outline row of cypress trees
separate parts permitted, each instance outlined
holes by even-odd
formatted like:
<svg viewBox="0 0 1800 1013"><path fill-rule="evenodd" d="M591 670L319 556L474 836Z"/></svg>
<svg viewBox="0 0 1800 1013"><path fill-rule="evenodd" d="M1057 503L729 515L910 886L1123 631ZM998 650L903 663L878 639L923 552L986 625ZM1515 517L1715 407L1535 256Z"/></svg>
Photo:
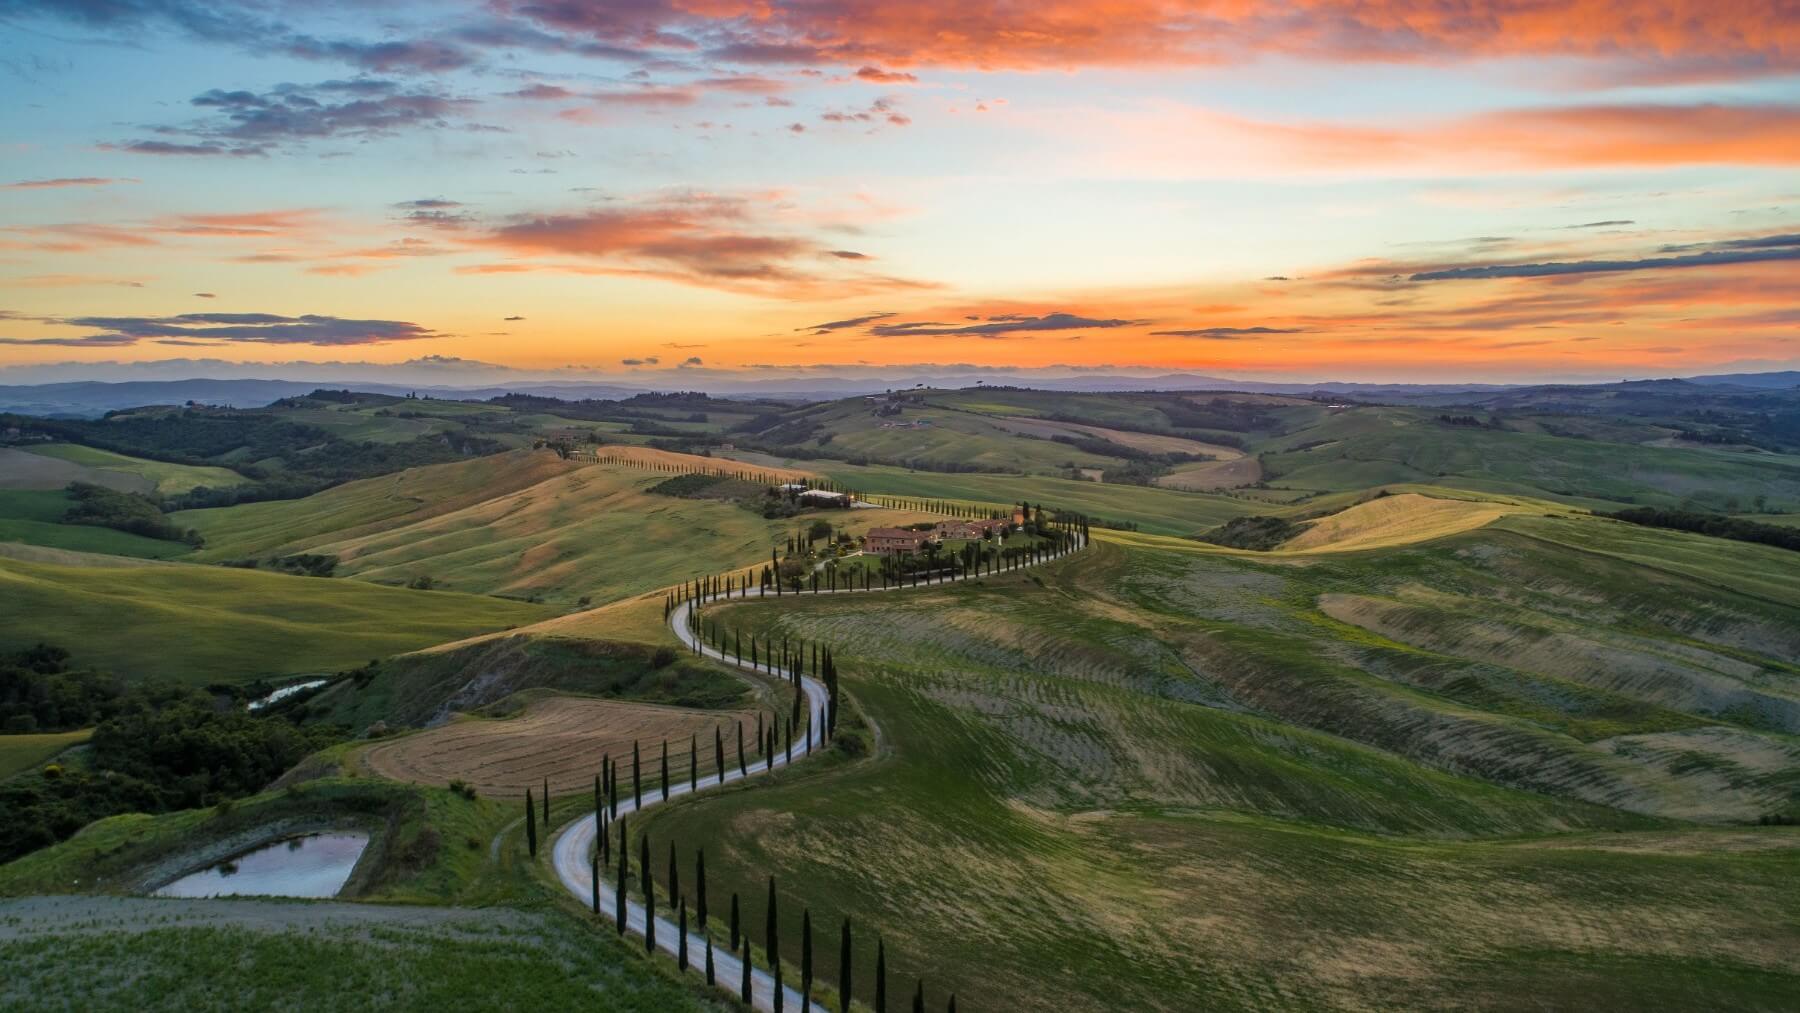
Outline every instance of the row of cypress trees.
<svg viewBox="0 0 1800 1013"><path fill-rule="evenodd" d="M967 553L950 557L956 578L1002 572L1048 559L1086 543L1090 532L1090 520L1083 515L1056 512L1046 520L1042 505L1021 504L1019 510L1031 519L1040 534L1050 536L1050 542L1002 550L998 559L989 560L985 555L970 557ZM683 602L752 597L753 586L758 596L765 596L771 587L779 598L784 592L783 584L774 575L778 573L780 561L776 551L772 550L770 564L762 568L754 582L751 572L696 578L665 596L663 614L665 619ZM842 577L834 570L826 579L815 570L809 578L810 593L857 589L855 574ZM873 577L865 570L862 575L862 590L873 589ZM883 588L894 586L891 575L883 572ZM919 575L914 571L911 586L919 586ZM789 590L784 593L803 593L799 590Z"/></svg>
<svg viewBox="0 0 1800 1013"><path fill-rule="evenodd" d="M791 762L795 726L801 724L804 696L800 679L809 670L826 685L828 697L819 737L835 735L839 703L839 681L831 648L800 641L791 646L784 636L778 656L771 637L759 653L756 637L751 637L749 666L756 670L780 671L795 687L793 711L786 723L785 752ZM599 875L602 863L610 862L612 821L618 823L619 853L614 924L621 935L627 927L627 891L630 875L626 819L618 814L618 770L607 755L593 785L598 841L592 860L594 914L600 915ZM749 595L750 578L729 576L698 579L665 599L665 617L684 601ZM771 876L766 910L765 951L771 959L775 1010L784 1006L775 878ZM685 971L689 965L687 896L680 889L676 850L671 841L668 862L668 892L678 911L677 963ZM717 983L705 890L704 851L696 852L696 924L705 942L705 975L709 985ZM1056 543L1019 554L1017 566L1027 559L1034 562L1087 541L1088 529L1085 518L1058 519ZM655 952L655 890L648 834L640 837L640 875L646 913L644 937L647 952ZM742 634L733 630L729 638L717 625L702 619L692 610L688 622L699 640L745 664ZM728 937L734 953L742 946L741 999L748 1004L753 993L749 933L740 933L739 900L733 893ZM840 1009L847 1012L854 989L852 928L847 916L841 925L839 963ZM813 976L811 916L808 908L802 915L801 969L803 1009L810 1005ZM877 939L874 998L876 1013L887 1013L885 944ZM767 727L758 713L757 745L766 759L773 759L781 725L772 718ZM527 843L533 858L537 851L537 809L529 788L526 794ZM642 805L641 756L638 742L633 742L632 787L636 808ZM668 799L670 772L667 739L661 743L661 794ZM698 788L698 742L691 736L689 756L690 791ZM715 770L722 776L726 765L722 734L715 728ZM814 741L812 711L807 706L804 721L805 748L809 754ZM741 722L737 727L737 752L740 775L747 774ZM923 980L917 982L912 1004L915 1013L923 1013L925 997ZM550 792L544 780L542 810L546 831L550 825ZM957 1001L952 993L947 1008L954 1013ZM1042 531L1042 507L1035 518ZM1020 506L1030 518L1029 506Z"/></svg>

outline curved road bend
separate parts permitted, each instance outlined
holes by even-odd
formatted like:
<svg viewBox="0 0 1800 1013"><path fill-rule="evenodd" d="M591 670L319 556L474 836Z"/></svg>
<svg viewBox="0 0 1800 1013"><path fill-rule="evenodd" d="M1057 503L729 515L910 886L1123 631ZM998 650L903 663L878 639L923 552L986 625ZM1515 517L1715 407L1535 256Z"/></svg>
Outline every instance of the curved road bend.
<svg viewBox="0 0 1800 1013"><path fill-rule="evenodd" d="M597 815L590 813L564 828L554 839L552 857L556 874L567 890L585 905L591 904L593 885L590 862L598 826ZM688 627L688 616L695 602L691 600L679 604L668 617L671 629L684 645L722 663L778 679L788 678L767 663L751 665L698 642ZM805 758L807 744L820 749L828 691L820 681L803 675L800 683L808 702L811 719L801 742L795 744L795 761ZM743 972L740 955L714 947L715 979L719 986L736 995ZM752 996L755 1009L773 1011L774 977L766 969L752 967ZM660 914L656 920L657 947L673 956L677 953L679 926ZM697 973L704 974L706 939L697 932L688 932L689 967ZM627 929L633 936L643 936L646 912L641 902L627 899ZM616 912L615 890L603 872L600 888L602 916L611 918ZM699 791L742 779L745 775L733 769L698 779ZM788 762L781 753L746 764L748 776L763 774ZM856 594L909 589L911 585L859 589L820 590L819 594ZM801 996L796 989L783 985L784 1009L801 1010ZM700 602L732 600L769 600L769 596L741 594L704 596ZM687 782L670 783L670 799L694 791ZM1058 559L1086 547L1087 540L1077 534L1074 546L1051 559ZM639 810L630 798L619 799L621 817ZM646 795L642 809L648 809L662 801L660 789ZM917 585L924 588L969 578L947 577ZM808 1012L829 1013L823 1005L814 1001Z"/></svg>

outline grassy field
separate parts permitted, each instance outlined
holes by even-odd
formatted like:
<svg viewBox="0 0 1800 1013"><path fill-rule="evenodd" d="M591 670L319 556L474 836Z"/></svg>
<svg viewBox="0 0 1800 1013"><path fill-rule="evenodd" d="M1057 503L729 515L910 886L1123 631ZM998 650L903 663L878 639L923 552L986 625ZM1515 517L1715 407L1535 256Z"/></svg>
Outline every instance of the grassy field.
<svg viewBox="0 0 1800 1013"><path fill-rule="evenodd" d="M862 492L906 497L935 498L1002 507L1024 501L1087 514L1092 517L1136 523L1142 531L1171 535L1193 535L1237 517L1267 511L1262 505L1229 497L1128 485L1114 485L1049 477L978 474L945 474L884 467L820 464L823 471L836 482Z"/></svg>
<svg viewBox="0 0 1800 1013"><path fill-rule="evenodd" d="M1282 551L1358 551L1406 544L1443 537L1485 526L1502 517L1528 508L1504 503L1435 498L1416 493L1403 493L1369 500L1324 517L1281 546Z"/></svg>
<svg viewBox="0 0 1800 1013"><path fill-rule="evenodd" d="M41 490L0 489L0 542L10 542L78 552L101 553L148 559L166 559L187 554L192 550L184 543L152 538L94 525L64 524L60 522L72 500L61 488Z"/></svg>
<svg viewBox="0 0 1800 1013"><path fill-rule="evenodd" d="M589 790L606 754L624 765L620 784L629 792L630 756L634 742L639 745L643 789L653 794L660 784L661 745L668 742L671 779L685 783L690 770L690 738L699 738L699 773L714 773L714 729L724 736L728 765L735 763L737 725L746 722L754 729L756 712L704 710L619 701L556 696L532 700L510 717L470 717L365 748L359 762L370 772L396 781L444 786L456 778L474 786L483 796L518 798L547 781L554 795Z"/></svg>
<svg viewBox="0 0 1800 1013"><path fill-rule="evenodd" d="M160 676L193 684L335 670L362 664L370 659L546 617L550 611L539 606L461 594L383 588L356 581L300 577L222 567L179 564L118 564L112 557L91 557L115 566L62 565L0 557L0 596L8 605L0 614L0 648L13 651L49 639L71 650L77 662L129 676Z"/></svg>
<svg viewBox="0 0 1800 1013"><path fill-rule="evenodd" d="M518 704L542 691L685 708L733 709L744 705L749 689L746 681L715 665L680 652L659 653L648 645L615 639L578 639L545 631L550 624L538 624L515 631L466 639L386 660L358 680L346 680L323 691L307 705L312 716L361 731L378 721L391 727L439 724L456 712L496 713L495 708Z"/></svg>
<svg viewBox="0 0 1800 1013"><path fill-rule="evenodd" d="M219 559L304 552L336 555L339 574L377 583L404 584L425 576L441 588L574 605L616 600L761 559L805 518L767 519L728 502L670 497L646 491L670 475L623 463L585 465L561 460L550 451L517 451L462 463L418 469L342 486L302 500L179 513L175 519L199 528L209 543L200 558ZM904 519L896 512L871 510L820 514L859 531ZM683 455L659 454L656 459L712 466L719 462Z"/></svg>
<svg viewBox="0 0 1800 1013"><path fill-rule="evenodd" d="M39 766L66 749L86 742L92 734L92 728L74 731L55 733L0 735L0 781Z"/></svg>
<svg viewBox="0 0 1800 1013"><path fill-rule="evenodd" d="M1800 506L1800 460L1777 455L1754 456L1442 425L1434 413L1408 409L1358 409L1286 437L1292 445L1324 441L1307 449L1275 450L1262 458L1266 477L1272 484L1336 491L1400 482L1419 482L1556 499L1578 505L1629 504L1693 508L1729 512L1745 509L1760 495L1772 509Z"/></svg>
<svg viewBox="0 0 1800 1013"><path fill-rule="evenodd" d="M72 463L85 468L139 477L145 481L154 492L165 494L180 494L201 486L220 488L243 484L250 480L227 468L176 464L133 457L77 444L51 443L30 445L27 449L32 453Z"/></svg>
<svg viewBox="0 0 1800 1013"><path fill-rule="evenodd" d="M562 911L463 910L219 900L192 902L119 898L82 898L0 903L0 959L10 971L0 986L0 1006L17 1011L119 1008L147 1010L248 1009L365 1010L374 1007L478 1011L514 1002L544 1008L613 1011L723 1009L698 997L692 988L650 973L627 942L599 934Z"/></svg>
<svg viewBox="0 0 1800 1013"><path fill-rule="evenodd" d="M1567 529L1578 544L1611 522L1517 517L1418 544L1361 552L1257 556L1130 534L1042 571L927 592L716 607L731 624L832 642L848 689L881 730L884 750L873 761L797 769L758 789L681 802L639 824L658 841L708 842L708 870L749 898L752 925L762 917L759 884L773 872L791 893L782 910L833 925L842 914L887 940L890 975L918 975L978 1006L1067 1008L1508 1007L1524 994L1547 1006L1778 1008L1800 983L1800 923L1791 912L1800 830L1753 825L1769 813L1800 815L1800 749L1772 722L1800 677L1800 575L1788 574L1776 599L1675 572L1684 548L1640 528L1606 554L1586 554L1538 531ZM1423 610L1377 629L1332 617L1331 596L1354 594Z"/></svg>

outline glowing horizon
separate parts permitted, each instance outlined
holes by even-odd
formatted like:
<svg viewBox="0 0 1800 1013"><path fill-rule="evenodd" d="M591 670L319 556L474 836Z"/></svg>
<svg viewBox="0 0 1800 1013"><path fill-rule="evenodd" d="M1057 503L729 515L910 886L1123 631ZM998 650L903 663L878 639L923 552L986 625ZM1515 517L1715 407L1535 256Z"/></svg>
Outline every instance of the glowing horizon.
<svg viewBox="0 0 1800 1013"><path fill-rule="evenodd" d="M1577 0L1549 9L1501 1L1084 2L891 5L868 0L408 3L373 14L352 4L18 0L0 5L11 89L0 174L0 379L6 367L200 358L239 362L470 360L524 370L653 377L684 368L739 372L969 363L983 366L1162 369L1259 378L1478 381L1665 375L1800 367L1800 26L1773 0L1724 5Z"/></svg>

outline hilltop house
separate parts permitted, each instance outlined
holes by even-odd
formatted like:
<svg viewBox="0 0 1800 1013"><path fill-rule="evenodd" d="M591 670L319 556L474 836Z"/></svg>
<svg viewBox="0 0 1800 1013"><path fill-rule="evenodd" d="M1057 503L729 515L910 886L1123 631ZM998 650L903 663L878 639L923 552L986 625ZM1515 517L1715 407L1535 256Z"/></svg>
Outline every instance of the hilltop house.
<svg viewBox="0 0 1800 1013"><path fill-rule="evenodd" d="M873 528L867 534L864 545L865 551L878 556L893 556L905 553L918 553L932 540L931 532L891 528Z"/></svg>
<svg viewBox="0 0 1800 1013"><path fill-rule="evenodd" d="M811 506L826 507L843 507L849 505L850 498L847 494L816 489L808 489L799 493L797 498L800 503Z"/></svg>

